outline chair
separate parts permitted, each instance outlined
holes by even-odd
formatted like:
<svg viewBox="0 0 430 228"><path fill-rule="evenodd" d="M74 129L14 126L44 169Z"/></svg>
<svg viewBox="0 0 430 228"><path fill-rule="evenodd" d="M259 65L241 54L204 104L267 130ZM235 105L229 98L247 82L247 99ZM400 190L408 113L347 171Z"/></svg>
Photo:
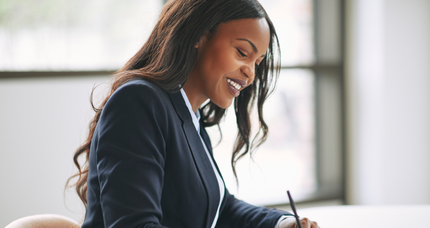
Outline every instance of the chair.
<svg viewBox="0 0 430 228"><path fill-rule="evenodd" d="M36 215L24 217L16 220L11 223L4 228L80 228L80 225L75 221L67 217L59 215L51 214L42 214L40 215Z"/></svg>

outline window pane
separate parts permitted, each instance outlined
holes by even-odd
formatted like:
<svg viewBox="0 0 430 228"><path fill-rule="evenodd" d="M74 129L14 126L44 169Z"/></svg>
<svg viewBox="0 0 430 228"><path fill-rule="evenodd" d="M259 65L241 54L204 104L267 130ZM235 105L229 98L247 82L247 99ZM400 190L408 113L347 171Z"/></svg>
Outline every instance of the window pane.
<svg viewBox="0 0 430 228"><path fill-rule="evenodd" d="M255 152L253 161L247 156L238 162L236 166L239 180L239 188L237 188L230 164L230 160L234 141L237 133L234 112L230 108L226 118L221 124L223 139L220 144L216 145L219 140L219 133L216 127L208 128L214 148L214 155L222 172L229 191L237 197L256 204L275 204L287 202L286 190L290 188L298 198L314 192L317 186L315 171L315 153L314 100L314 76L311 71L301 70L282 70L276 90L266 102L264 111L265 119L269 127L269 133L268 140ZM253 113L253 123L257 123L256 114Z"/></svg>
<svg viewBox="0 0 430 228"><path fill-rule="evenodd" d="M258 0L266 10L274 24L277 31L280 42L282 57L282 65L304 65L313 63L314 59L313 30L313 13L312 0Z"/></svg>
<svg viewBox="0 0 430 228"><path fill-rule="evenodd" d="M41 0L37 1L25 0L1 0L0 5L0 70L114 70L122 66L140 47L145 41L155 22L164 1L160 0L132 0L114 1L94 0L90 1L80 0L69 1L65 0ZM311 0L261 0L262 5L266 8L274 23L278 32L281 44L283 65L306 64L313 62L312 27L312 7Z"/></svg>
<svg viewBox="0 0 430 228"><path fill-rule="evenodd" d="M40 0L36 1L28 0L0 0L0 70L115 70L122 66L141 47L148 36L157 18L162 6L162 0L127 0L117 1L95 0Z"/></svg>

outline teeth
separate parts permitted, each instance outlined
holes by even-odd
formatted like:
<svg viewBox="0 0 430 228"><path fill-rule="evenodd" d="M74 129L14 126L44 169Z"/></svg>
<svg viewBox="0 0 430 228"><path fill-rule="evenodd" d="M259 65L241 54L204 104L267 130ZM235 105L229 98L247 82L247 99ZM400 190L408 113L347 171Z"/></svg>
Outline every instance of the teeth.
<svg viewBox="0 0 430 228"><path fill-rule="evenodd" d="M241 85L240 85L237 83L229 79L227 79L228 83L232 85L235 89L240 90L242 88Z"/></svg>

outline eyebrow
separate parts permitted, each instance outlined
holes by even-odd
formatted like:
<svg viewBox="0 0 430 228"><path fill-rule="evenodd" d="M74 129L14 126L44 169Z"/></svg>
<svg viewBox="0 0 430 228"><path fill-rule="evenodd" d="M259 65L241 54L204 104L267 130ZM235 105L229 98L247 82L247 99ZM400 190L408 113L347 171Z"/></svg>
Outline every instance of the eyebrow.
<svg viewBox="0 0 430 228"><path fill-rule="evenodd" d="M244 41L248 42L252 47L252 48L254 52L254 53L258 53L258 49L257 48L250 40L242 38L238 38L237 40ZM264 54L260 57L265 57L266 55Z"/></svg>

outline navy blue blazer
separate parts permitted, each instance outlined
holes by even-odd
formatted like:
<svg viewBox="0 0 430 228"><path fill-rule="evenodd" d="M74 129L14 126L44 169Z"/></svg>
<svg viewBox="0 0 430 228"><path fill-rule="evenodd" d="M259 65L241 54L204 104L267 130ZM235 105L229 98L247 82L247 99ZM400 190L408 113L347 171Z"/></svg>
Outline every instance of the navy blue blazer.
<svg viewBox="0 0 430 228"><path fill-rule="evenodd" d="M92 140L89 157L89 171L87 183L87 204L85 220L81 228L98 227L133 227L210 228L218 206L220 197L218 184L214 172L185 103L180 93L169 93L150 82L138 79L127 83L114 92L106 104L96 127ZM273 228L282 214L290 214L286 212L254 206L234 198L227 190L221 206L217 227L250 227ZM211 155L212 151L210 140L203 126L201 134Z"/></svg>

